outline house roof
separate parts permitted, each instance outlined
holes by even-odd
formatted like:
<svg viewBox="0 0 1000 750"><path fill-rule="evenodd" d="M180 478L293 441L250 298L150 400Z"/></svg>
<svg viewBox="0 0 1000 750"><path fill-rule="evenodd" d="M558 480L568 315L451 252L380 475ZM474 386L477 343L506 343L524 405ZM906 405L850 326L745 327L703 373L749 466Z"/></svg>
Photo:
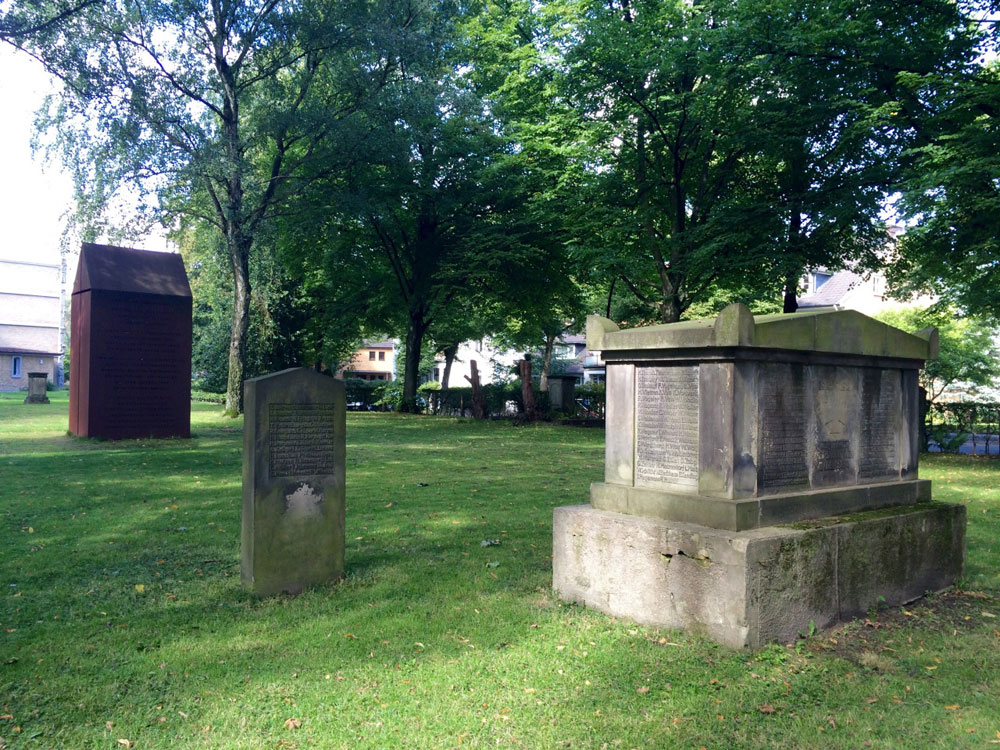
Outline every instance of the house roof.
<svg viewBox="0 0 1000 750"><path fill-rule="evenodd" d="M60 356L61 352L53 352L13 347L0 347L0 353L4 354L23 355L50 356Z"/></svg>
<svg viewBox="0 0 1000 750"><path fill-rule="evenodd" d="M367 349L393 349L395 344L393 340L384 340L380 341L376 340L370 341L365 339L360 348Z"/></svg>
<svg viewBox="0 0 1000 750"><path fill-rule="evenodd" d="M836 272L814 293L802 296L797 300L800 307L806 308L836 305L844 299L848 293L863 281L863 277L849 270L841 270Z"/></svg>
<svg viewBox="0 0 1000 750"><path fill-rule="evenodd" d="M191 292L181 256L173 253L149 251L114 246L83 243L72 294L94 290L136 293L183 297L192 297Z"/></svg>

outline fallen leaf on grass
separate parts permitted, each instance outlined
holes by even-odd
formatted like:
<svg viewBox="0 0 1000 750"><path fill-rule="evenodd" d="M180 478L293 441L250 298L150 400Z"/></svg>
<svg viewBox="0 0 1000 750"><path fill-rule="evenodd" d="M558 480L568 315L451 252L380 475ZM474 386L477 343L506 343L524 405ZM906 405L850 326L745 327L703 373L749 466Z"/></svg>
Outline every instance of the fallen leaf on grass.
<svg viewBox="0 0 1000 750"><path fill-rule="evenodd" d="M649 692L650 688L647 686L642 686L637 689L636 692L640 694L644 694Z"/></svg>
<svg viewBox="0 0 1000 750"><path fill-rule="evenodd" d="M133 748L134 743L128 739L124 738L117 739L117 745L127 748Z"/></svg>
<svg viewBox="0 0 1000 750"><path fill-rule="evenodd" d="M776 710L774 706L769 704L764 704L759 707L760 712L766 714L773 714Z"/></svg>
<svg viewBox="0 0 1000 750"><path fill-rule="evenodd" d="M295 718L288 718L284 723L285 728L289 730L293 730L301 727L302 723L299 719Z"/></svg>
<svg viewBox="0 0 1000 750"><path fill-rule="evenodd" d="M955 704L951 705L947 705L943 708L950 711L956 710L960 708L960 704Z"/></svg>
<svg viewBox="0 0 1000 750"><path fill-rule="evenodd" d="M982 615L985 617L990 618L995 618L998 616L994 614L987 611L982 611Z"/></svg>
<svg viewBox="0 0 1000 750"><path fill-rule="evenodd" d="M869 697L871 698L866 698L865 701L868 704L873 704L877 702L879 698L875 697Z"/></svg>

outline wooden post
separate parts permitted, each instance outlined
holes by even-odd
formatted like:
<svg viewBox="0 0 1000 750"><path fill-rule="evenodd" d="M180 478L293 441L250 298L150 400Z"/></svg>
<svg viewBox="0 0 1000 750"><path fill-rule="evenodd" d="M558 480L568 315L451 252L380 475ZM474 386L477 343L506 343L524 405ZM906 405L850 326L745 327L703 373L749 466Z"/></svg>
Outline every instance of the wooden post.
<svg viewBox="0 0 1000 750"><path fill-rule="evenodd" d="M531 371L531 364L530 360L527 356L519 362L519 371L521 380L522 396L525 417L529 421L535 421L538 417L537 405L534 392Z"/></svg>
<svg viewBox="0 0 1000 750"><path fill-rule="evenodd" d="M466 376L472 387L472 403L471 405L473 417L477 419L484 419L486 416L486 408L485 399L481 384L476 360L470 358L470 368L471 376Z"/></svg>

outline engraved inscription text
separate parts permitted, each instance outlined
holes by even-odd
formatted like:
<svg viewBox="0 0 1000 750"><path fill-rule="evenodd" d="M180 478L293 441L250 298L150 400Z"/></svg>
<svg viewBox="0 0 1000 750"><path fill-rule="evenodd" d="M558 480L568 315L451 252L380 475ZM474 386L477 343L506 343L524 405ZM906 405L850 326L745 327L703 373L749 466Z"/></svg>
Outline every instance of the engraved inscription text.
<svg viewBox="0 0 1000 750"><path fill-rule="evenodd" d="M636 484L647 483L692 486L698 486L698 470L699 371L697 366L659 366L636 368Z"/></svg>
<svg viewBox="0 0 1000 750"><path fill-rule="evenodd" d="M334 404L270 404L269 409L270 443L269 462L269 472L271 477L333 474L335 470Z"/></svg>
<svg viewBox="0 0 1000 750"><path fill-rule="evenodd" d="M779 490L785 487L808 484L808 472L805 441L807 416L802 371L793 372L793 366L774 366L762 380L759 392L760 475L759 483L762 490Z"/></svg>

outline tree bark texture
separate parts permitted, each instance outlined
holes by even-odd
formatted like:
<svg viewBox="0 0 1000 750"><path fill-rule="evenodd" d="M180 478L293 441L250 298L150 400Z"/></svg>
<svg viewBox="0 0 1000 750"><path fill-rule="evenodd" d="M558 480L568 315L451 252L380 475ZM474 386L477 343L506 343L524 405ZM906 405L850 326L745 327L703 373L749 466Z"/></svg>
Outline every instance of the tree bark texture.
<svg viewBox="0 0 1000 750"><path fill-rule="evenodd" d="M466 376L472 387L472 404L471 406L473 417L477 419L486 419L487 413L485 399L478 371L478 366L476 360L470 360L470 376Z"/></svg>
<svg viewBox="0 0 1000 750"><path fill-rule="evenodd" d="M529 421L536 421L538 417L538 410L533 387L530 359L526 358L519 361L519 372L521 380L522 396L525 417Z"/></svg>

